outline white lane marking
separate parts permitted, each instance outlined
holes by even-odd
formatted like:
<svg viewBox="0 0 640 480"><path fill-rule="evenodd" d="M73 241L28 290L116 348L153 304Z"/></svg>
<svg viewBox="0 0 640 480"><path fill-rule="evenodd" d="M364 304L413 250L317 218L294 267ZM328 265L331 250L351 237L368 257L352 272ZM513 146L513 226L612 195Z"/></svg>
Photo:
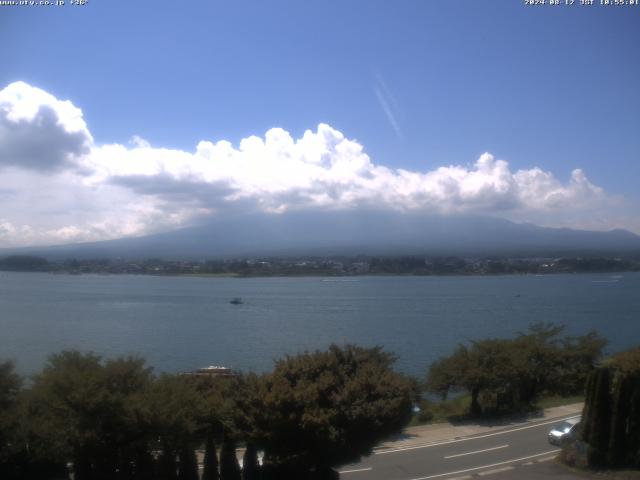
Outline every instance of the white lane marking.
<svg viewBox="0 0 640 480"><path fill-rule="evenodd" d="M537 462L540 463L553 460L557 457L555 455L553 456L547 457L538 459Z"/></svg>
<svg viewBox="0 0 640 480"><path fill-rule="evenodd" d="M478 474L479 476L483 476L490 475L502 472L507 471L513 470L516 467L510 466L506 466L508 467L503 467L486 471L480 472Z"/></svg>
<svg viewBox="0 0 640 480"><path fill-rule="evenodd" d="M528 459L559 452L561 450L556 448L556 450L544 452L537 454L533 455L505 461L487 465L461 470L439 474L429 476L414 478L409 480L425 480L463 473L503 465L510 463L517 462Z"/></svg>
<svg viewBox="0 0 640 480"><path fill-rule="evenodd" d="M354 473L357 472L371 471L373 469L370 467L366 468L349 470L345 470L337 472L340 474Z"/></svg>
<svg viewBox="0 0 640 480"><path fill-rule="evenodd" d="M503 431L457 439L453 439L440 442L426 444L408 447L402 447L394 449L375 451L373 455L378 455L425 448L427 448L454 443L490 437L527 429L534 428L541 426L559 422L566 420L580 417L580 415L574 415L574 416L563 418L559 418L552 420L535 424Z"/></svg>
<svg viewBox="0 0 640 480"><path fill-rule="evenodd" d="M470 452L452 455L446 456L445 455L444 459L449 459L469 455L491 451L506 448L510 445L506 444L500 446L484 449Z"/></svg>

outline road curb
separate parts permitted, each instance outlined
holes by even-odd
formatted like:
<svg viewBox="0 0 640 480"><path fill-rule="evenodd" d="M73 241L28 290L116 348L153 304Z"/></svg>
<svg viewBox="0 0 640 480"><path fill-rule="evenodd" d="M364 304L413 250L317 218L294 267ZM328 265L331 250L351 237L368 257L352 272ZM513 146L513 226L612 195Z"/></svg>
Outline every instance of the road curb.
<svg viewBox="0 0 640 480"><path fill-rule="evenodd" d="M409 427L403 432L410 435L414 434L417 438L406 440L391 440L373 449L373 454L378 454L399 449L410 449L470 439L483 435L503 432L516 428L522 428L531 425L532 428L537 425L577 415L581 414L583 403L577 403L559 407L555 407L545 410L541 418L522 420L524 421L498 427L484 427L476 425L454 425L450 423L444 423L428 425L431 431L425 431L425 426ZM470 429L476 430L471 433L462 433Z"/></svg>

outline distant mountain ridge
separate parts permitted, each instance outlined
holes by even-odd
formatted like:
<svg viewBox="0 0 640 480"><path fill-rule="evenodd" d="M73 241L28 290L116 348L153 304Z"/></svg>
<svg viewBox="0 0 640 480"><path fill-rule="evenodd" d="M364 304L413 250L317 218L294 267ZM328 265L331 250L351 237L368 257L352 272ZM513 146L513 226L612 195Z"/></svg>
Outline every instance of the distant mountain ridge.
<svg viewBox="0 0 640 480"><path fill-rule="evenodd" d="M414 254L451 255L511 255L516 256L550 254L554 255L588 253L597 254L640 253L640 236L625 230L615 230L604 232L542 227L530 223L520 224L494 217L404 214L389 212L300 212L280 214L249 214L217 219L205 224L147 236L90 243L0 250L0 254L25 253L52 258L161 258L184 259L237 257L244 256L281 256L358 254L375 255Z"/></svg>

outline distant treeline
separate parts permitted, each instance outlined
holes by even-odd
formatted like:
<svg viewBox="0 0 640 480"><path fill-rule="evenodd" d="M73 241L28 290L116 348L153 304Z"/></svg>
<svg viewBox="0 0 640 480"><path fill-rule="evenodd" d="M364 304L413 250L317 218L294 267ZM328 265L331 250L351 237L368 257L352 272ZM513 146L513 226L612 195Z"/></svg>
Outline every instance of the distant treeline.
<svg viewBox="0 0 640 480"><path fill-rule="evenodd" d="M45 258L23 255L19 255L15 256L9 256L4 258L0 258L0 269L8 271L31 271L36 272L51 271L52 266Z"/></svg>
<svg viewBox="0 0 640 480"><path fill-rule="evenodd" d="M640 258L632 257L623 258L594 256L549 258L545 257L501 258L437 257L409 255L399 256L309 257L275 257L216 260L188 261L157 259L125 260L119 259L69 259L61 261L50 261L39 257L22 255L0 258L0 270L11 271L39 272L117 274L271 276L398 275L485 275L607 272L640 271Z"/></svg>

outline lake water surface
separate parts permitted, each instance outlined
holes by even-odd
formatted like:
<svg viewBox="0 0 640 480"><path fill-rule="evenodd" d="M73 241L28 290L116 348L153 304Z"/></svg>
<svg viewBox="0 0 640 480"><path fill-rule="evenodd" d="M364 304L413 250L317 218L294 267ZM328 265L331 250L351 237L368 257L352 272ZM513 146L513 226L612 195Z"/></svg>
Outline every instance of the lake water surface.
<svg viewBox="0 0 640 480"><path fill-rule="evenodd" d="M238 278L71 275L0 272L0 359L15 359L20 373L29 374L40 370L49 354L71 348L95 352L108 357L126 354L142 354L157 371L185 371L216 363L243 370L263 371L272 368L273 360L285 354L325 347L332 342L382 346L398 355L398 370L422 376L432 361L451 352L458 342L489 337L508 337L540 321L566 324L568 334L582 334L594 328L610 340L609 352L640 344L640 273L531 276L453 277ZM242 306L228 303L234 296L243 298Z"/></svg>

